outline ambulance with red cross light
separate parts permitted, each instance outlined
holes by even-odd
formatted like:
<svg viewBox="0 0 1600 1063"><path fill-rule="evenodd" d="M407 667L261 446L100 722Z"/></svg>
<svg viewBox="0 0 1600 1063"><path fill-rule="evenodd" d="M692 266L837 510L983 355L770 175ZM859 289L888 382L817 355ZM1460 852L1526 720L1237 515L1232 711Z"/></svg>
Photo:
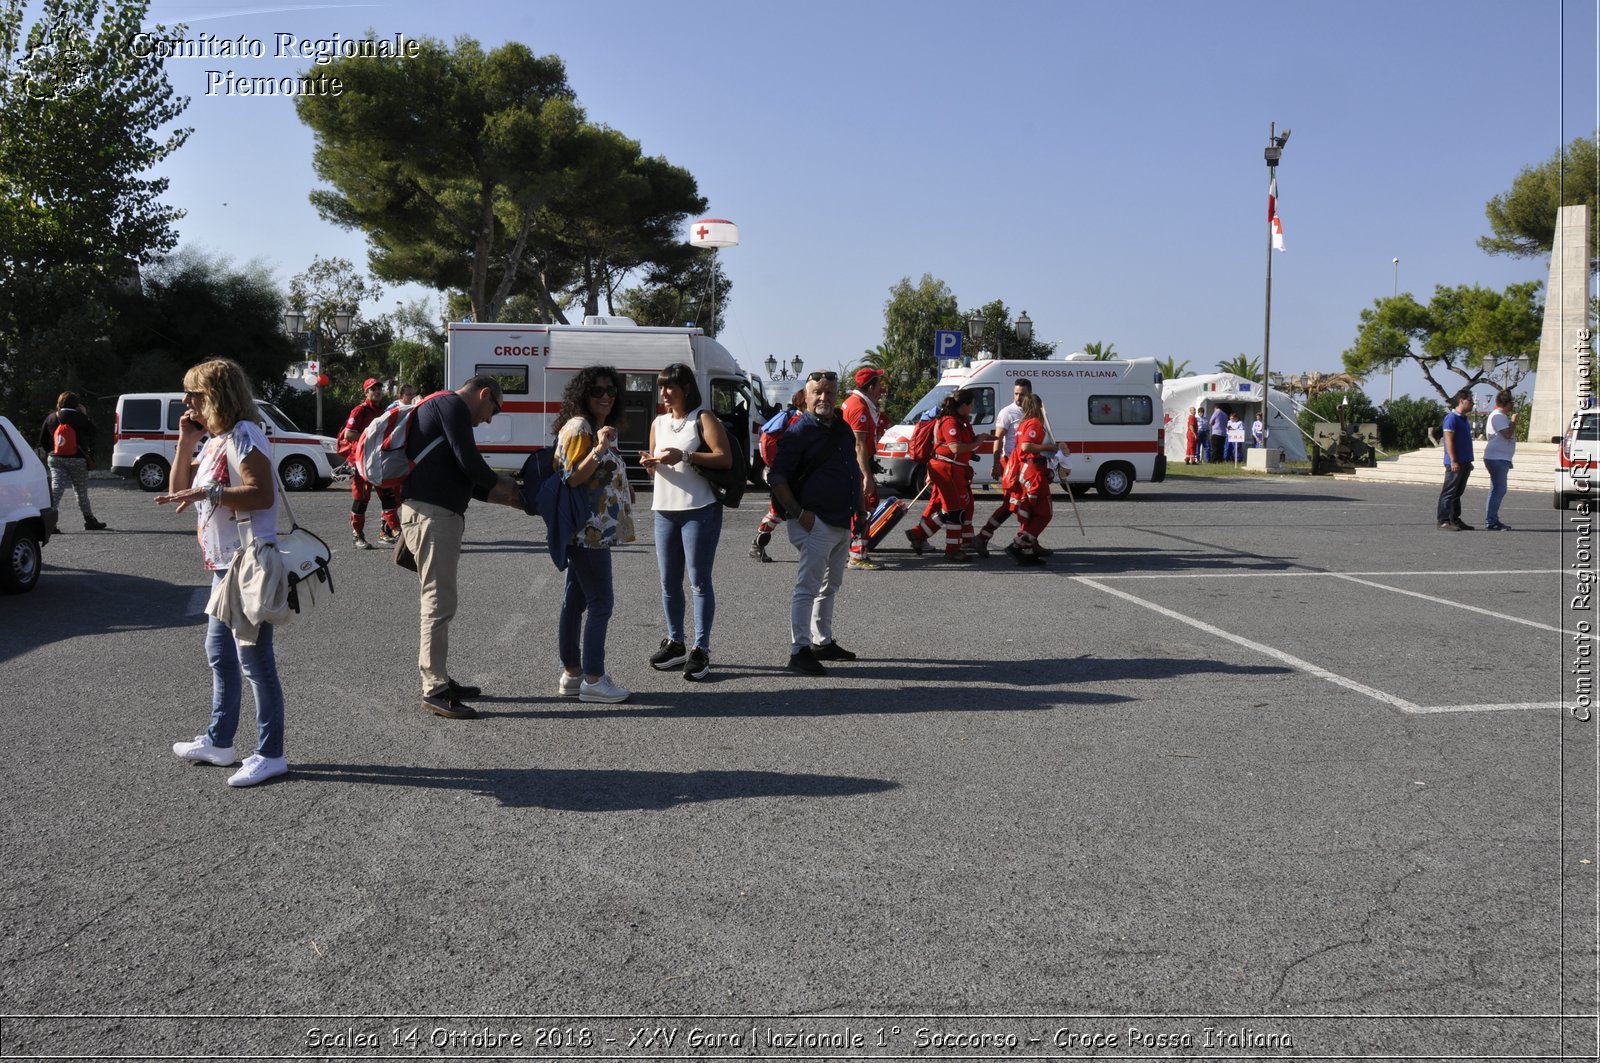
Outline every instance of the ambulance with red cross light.
<svg viewBox="0 0 1600 1063"><path fill-rule="evenodd" d="M748 375L725 347L698 327L643 327L625 317L593 317L580 325L459 322L447 325L446 387L455 390L477 374L497 379L503 391L503 413L474 431L480 451L492 467L504 471L519 471L530 453L553 443L553 427L567 383L584 367L603 363L617 372L623 414L618 429L618 448L628 462L630 480L649 484L638 464L639 453L646 448L651 424L660 410L656 382L659 372L669 364L682 363L692 368L705 406L713 411L750 458L752 482L759 483L759 458L752 445L765 409Z"/></svg>
<svg viewBox="0 0 1600 1063"><path fill-rule="evenodd" d="M927 471L907 456L915 421L960 387L974 392L973 428L983 445L973 459L974 487L998 486L992 474L995 424L999 410L1012 403L1015 381L1026 378L1042 402L1051 431L1070 451L1068 487L1080 491L1092 485L1103 497L1120 499L1129 495L1136 481L1161 482L1166 474L1160 373L1153 358L1095 361L1077 355L1059 360L987 360L945 370L937 385L916 402L901 423L890 427L879 440L876 453L886 484L911 495L921 491Z"/></svg>

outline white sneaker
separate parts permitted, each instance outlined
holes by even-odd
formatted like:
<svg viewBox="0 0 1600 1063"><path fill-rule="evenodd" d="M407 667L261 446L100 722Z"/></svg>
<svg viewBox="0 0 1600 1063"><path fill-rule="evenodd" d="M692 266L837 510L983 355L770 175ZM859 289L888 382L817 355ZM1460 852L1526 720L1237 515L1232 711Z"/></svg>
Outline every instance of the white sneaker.
<svg viewBox="0 0 1600 1063"><path fill-rule="evenodd" d="M254 785L271 778L285 774L289 770L286 758L268 758L255 753L245 759L240 769L228 779L228 785L236 787L244 787Z"/></svg>
<svg viewBox="0 0 1600 1063"><path fill-rule="evenodd" d="M595 682L582 681L579 690L579 700L587 702L619 703L625 701L630 695L629 691L614 683L608 675L603 675Z"/></svg>
<svg viewBox="0 0 1600 1063"><path fill-rule="evenodd" d="M200 734L190 741L174 743L172 749L174 755L181 759L207 763L219 766L229 766L237 762L234 746L220 747L214 745L207 734Z"/></svg>
<svg viewBox="0 0 1600 1063"><path fill-rule="evenodd" d="M580 688L582 684L582 676L570 676L563 671L559 675L557 695L564 697L575 697L580 695Z"/></svg>

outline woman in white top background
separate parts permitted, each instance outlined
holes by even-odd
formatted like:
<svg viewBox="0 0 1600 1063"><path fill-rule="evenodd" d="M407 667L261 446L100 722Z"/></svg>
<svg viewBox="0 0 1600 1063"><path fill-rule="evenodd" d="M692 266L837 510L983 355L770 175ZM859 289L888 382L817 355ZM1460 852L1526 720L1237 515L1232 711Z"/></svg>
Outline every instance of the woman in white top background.
<svg viewBox="0 0 1600 1063"><path fill-rule="evenodd" d="M1510 391L1502 389L1496 394L1495 405L1486 422L1483 462L1489 474L1491 482L1486 514L1486 529L1491 530L1513 530L1499 520L1500 507L1508 488L1508 475L1513 466L1512 461L1516 447L1515 399Z"/></svg>
<svg viewBox="0 0 1600 1063"><path fill-rule="evenodd" d="M701 468L726 469L732 465L729 440L722 422L705 407L692 369L677 362L664 368L658 376L659 400L666 410L652 423L647 451L641 457L641 465L653 478L654 537L668 634L649 661L658 671L682 667L685 680L698 681L709 673L710 636L716 610L712 570L722 528L722 508L708 482L697 470ZM685 574L692 592L695 629L693 645L688 647L684 625L686 602L684 592Z"/></svg>

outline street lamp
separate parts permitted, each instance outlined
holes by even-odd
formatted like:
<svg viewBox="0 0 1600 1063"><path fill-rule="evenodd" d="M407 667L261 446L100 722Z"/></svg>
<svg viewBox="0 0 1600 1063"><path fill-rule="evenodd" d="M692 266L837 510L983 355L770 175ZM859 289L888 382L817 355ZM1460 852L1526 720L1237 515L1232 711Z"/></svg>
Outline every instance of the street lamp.
<svg viewBox="0 0 1600 1063"><path fill-rule="evenodd" d="M1033 323L1026 311L1022 311L1013 325L1013 330L1017 339L1025 344L1031 342L1033 334ZM968 335L975 345L983 340L985 318L980 311L975 311L967 318ZM1003 358L1003 333L995 337L996 347L995 358Z"/></svg>
<svg viewBox="0 0 1600 1063"><path fill-rule="evenodd" d="M804 369L804 362L798 355L794 356L786 368L774 356L770 355L765 360L764 364L767 371L768 380L773 382L795 380L800 378Z"/></svg>
<svg viewBox="0 0 1600 1063"><path fill-rule="evenodd" d="M1398 292L1398 266L1400 261L1398 257L1394 257L1392 261L1394 268L1393 298L1397 298ZM1388 402L1392 405L1393 397L1394 375L1394 365L1391 365L1389 373L1389 389Z"/></svg>
<svg viewBox="0 0 1600 1063"><path fill-rule="evenodd" d="M321 363L322 347L322 333L319 322L309 319L304 310L290 309L284 312L285 329L291 335L302 336L308 333L312 336L312 350L318 365L318 377L316 387L316 432L320 435L323 430L322 400L324 371ZM351 329L353 314L346 311L336 311L330 315L332 327L339 336L348 335Z"/></svg>

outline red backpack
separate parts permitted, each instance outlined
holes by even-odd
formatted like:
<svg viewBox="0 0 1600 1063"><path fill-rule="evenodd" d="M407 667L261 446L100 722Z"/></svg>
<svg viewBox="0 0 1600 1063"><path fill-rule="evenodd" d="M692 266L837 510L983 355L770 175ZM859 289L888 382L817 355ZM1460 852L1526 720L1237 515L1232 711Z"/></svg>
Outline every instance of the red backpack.
<svg viewBox="0 0 1600 1063"><path fill-rule="evenodd" d="M78 456L77 436L74 428L64 421L59 421L53 432L53 440L52 455L62 457L73 457Z"/></svg>
<svg viewBox="0 0 1600 1063"><path fill-rule="evenodd" d="M758 450L762 461L769 469L775 460L779 438L795 420L801 416L803 411L789 407L776 414L762 425L758 442Z"/></svg>
<svg viewBox="0 0 1600 1063"><path fill-rule="evenodd" d="M908 446L908 458L919 464L926 464L932 460L937 444L937 425L939 420L936 411L928 411L919 418L912 433Z"/></svg>

